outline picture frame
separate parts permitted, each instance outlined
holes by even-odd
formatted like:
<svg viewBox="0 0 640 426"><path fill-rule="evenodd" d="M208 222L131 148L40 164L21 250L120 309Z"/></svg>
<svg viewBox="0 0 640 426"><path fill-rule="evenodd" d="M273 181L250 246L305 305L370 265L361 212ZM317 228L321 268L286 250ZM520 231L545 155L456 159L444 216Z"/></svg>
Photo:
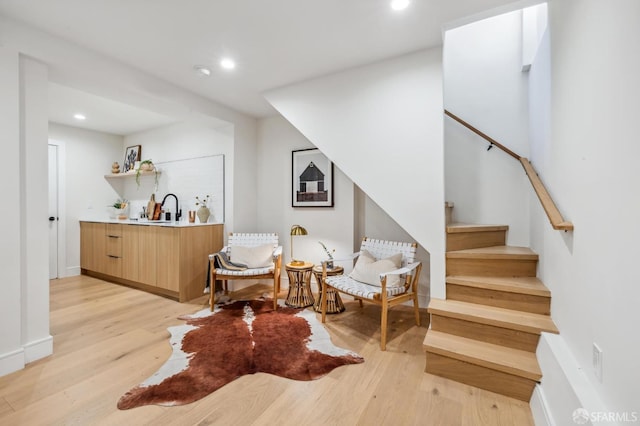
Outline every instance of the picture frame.
<svg viewBox="0 0 640 426"><path fill-rule="evenodd" d="M292 166L291 193L292 207L334 207L334 169L333 164L319 149L311 148L292 151Z"/></svg>
<svg viewBox="0 0 640 426"><path fill-rule="evenodd" d="M124 163L123 170L124 173L134 171L136 161L141 161L141 145L135 145L126 148L125 153Z"/></svg>

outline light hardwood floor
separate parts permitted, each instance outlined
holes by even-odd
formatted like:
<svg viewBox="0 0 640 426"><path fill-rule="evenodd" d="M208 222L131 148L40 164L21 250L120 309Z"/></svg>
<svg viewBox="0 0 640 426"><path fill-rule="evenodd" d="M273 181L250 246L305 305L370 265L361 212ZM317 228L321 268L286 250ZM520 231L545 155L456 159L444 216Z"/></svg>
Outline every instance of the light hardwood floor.
<svg viewBox="0 0 640 426"><path fill-rule="evenodd" d="M181 304L168 299L84 276L51 281L51 333L54 338L54 355L30 364L23 370L0 378L0 425L214 425L519 425L533 425L529 404L424 373L425 356L421 347L427 327L415 327L411 307L398 306L390 310L387 352L379 351L379 308L365 304L361 310L356 302L345 300L347 310L341 314L328 316L327 327L335 344L357 352L366 359L363 364L340 367L321 379L308 382L294 381L261 373L242 377L195 403L177 407L150 406L121 411L115 407L120 396L155 372L170 355L167 327L181 323L176 316L206 308L207 297ZM269 291L269 286L257 285L232 295L237 299ZM423 324L427 322L423 311Z"/></svg>

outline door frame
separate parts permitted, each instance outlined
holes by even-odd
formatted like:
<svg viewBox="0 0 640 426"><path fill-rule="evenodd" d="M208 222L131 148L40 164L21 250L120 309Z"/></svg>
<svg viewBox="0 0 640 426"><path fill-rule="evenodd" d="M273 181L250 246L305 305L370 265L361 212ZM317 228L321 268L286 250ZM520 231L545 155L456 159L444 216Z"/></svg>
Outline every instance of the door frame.
<svg viewBox="0 0 640 426"><path fill-rule="evenodd" d="M58 278L63 278L67 276L66 255L66 192L65 181L66 159L65 142L49 139L47 144L57 146L57 161L58 211L58 236L57 247L58 253L57 260Z"/></svg>

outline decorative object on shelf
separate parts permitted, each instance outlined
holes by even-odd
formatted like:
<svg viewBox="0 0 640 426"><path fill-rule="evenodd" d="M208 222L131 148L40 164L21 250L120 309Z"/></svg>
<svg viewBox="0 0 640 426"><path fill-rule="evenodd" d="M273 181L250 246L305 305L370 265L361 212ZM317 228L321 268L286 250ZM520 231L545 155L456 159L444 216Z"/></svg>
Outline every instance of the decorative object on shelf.
<svg viewBox="0 0 640 426"><path fill-rule="evenodd" d="M114 213L114 218L116 218L120 220L124 220L128 218L125 212L128 205L128 201L125 199L118 199L112 206Z"/></svg>
<svg viewBox="0 0 640 426"><path fill-rule="evenodd" d="M322 241L317 242L321 245L327 256L328 260L324 262L327 264L327 269L333 269L334 265L333 261L333 257L332 253L334 253L335 249L331 250L330 252Z"/></svg>
<svg viewBox="0 0 640 426"><path fill-rule="evenodd" d="M120 173L120 166L118 162L117 161L112 163L112 167L111 172L112 174L116 174Z"/></svg>
<svg viewBox="0 0 640 426"><path fill-rule="evenodd" d="M148 202L146 211L146 215L149 220L152 220L155 209L156 202L155 199L155 193L153 193L150 198L149 202Z"/></svg>
<svg viewBox="0 0 640 426"><path fill-rule="evenodd" d="M155 184L157 188L158 182L158 172L153 163L151 159L146 159L148 160L140 161L138 166L135 170L136 174L136 182L139 187L140 185L140 175L146 173L151 172L155 172Z"/></svg>
<svg viewBox="0 0 640 426"><path fill-rule="evenodd" d="M125 173L134 171L135 162L140 161L141 157L141 145L135 145L126 148L123 172Z"/></svg>
<svg viewBox="0 0 640 426"><path fill-rule="evenodd" d="M210 195L207 195L201 199L196 195L196 205L201 207L196 211L200 223L206 223L211 214L209 207L208 209L208 204L211 199Z"/></svg>
<svg viewBox="0 0 640 426"><path fill-rule="evenodd" d="M291 260L290 264L294 266L299 266L304 265L305 261L296 260L294 259L293 254L293 237L296 236L302 235L306 235L308 234L307 230L303 227L299 225L294 225L291 227L290 234L291 243L290 247L291 255Z"/></svg>
<svg viewBox="0 0 640 426"><path fill-rule="evenodd" d="M292 151L292 207L334 207L333 184L333 163L318 149L305 149Z"/></svg>

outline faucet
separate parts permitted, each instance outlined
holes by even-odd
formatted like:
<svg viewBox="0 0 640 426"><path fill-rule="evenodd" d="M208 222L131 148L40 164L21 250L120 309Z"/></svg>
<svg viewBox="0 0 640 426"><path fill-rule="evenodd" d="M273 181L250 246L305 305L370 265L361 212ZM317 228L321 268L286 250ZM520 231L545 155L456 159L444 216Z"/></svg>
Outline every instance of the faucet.
<svg viewBox="0 0 640 426"><path fill-rule="evenodd" d="M169 196L170 196L174 197L175 201L176 208L175 209L175 221L179 221L180 217L182 216L181 212L182 211L177 208L179 207L178 202L178 198L175 194L171 193L167 193L164 197L161 203L161 207L163 207L166 200Z"/></svg>

